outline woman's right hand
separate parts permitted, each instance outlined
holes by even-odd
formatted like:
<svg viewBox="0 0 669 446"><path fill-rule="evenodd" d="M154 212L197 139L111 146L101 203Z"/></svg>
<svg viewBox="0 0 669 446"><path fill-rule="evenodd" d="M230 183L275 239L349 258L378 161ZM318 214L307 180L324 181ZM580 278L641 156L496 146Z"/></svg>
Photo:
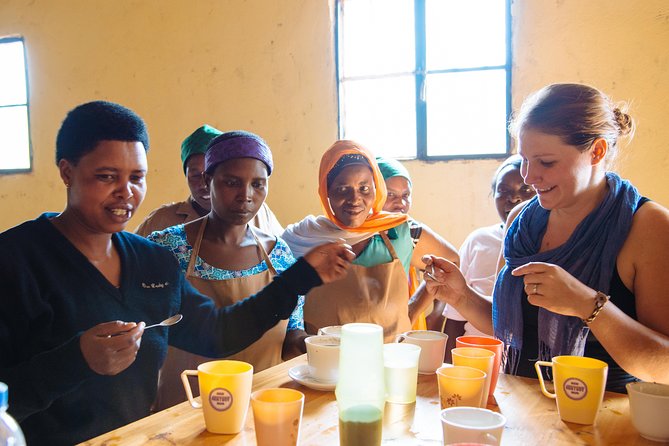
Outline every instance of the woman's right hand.
<svg viewBox="0 0 669 446"><path fill-rule="evenodd" d="M421 260L426 264L424 276L427 292L437 299L457 308L461 299L464 299L469 288L459 268L453 263L443 258L432 255L425 255Z"/></svg>
<svg viewBox="0 0 669 446"><path fill-rule="evenodd" d="M343 278L346 274L348 268L355 257L350 245L342 241L327 243L316 247L304 255L304 259L314 268L324 283L328 283Z"/></svg>
<svg viewBox="0 0 669 446"><path fill-rule="evenodd" d="M134 362L141 343L141 339L145 325L144 321L137 324L133 322L112 321L97 325L84 332L80 338L80 347L85 360L93 371L101 375L115 375L126 369Z"/></svg>

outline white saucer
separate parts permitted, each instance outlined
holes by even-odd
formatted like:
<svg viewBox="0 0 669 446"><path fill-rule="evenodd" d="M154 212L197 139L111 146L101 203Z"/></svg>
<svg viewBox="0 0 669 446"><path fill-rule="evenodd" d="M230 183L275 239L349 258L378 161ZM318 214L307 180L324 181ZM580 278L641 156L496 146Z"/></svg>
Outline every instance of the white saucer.
<svg viewBox="0 0 669 446"><path fill-rule="evenodd" d="M305 386L315 390L324 391L334 391L336 387L336 382L327 382L319 381L310 376L310 370L308 364L304 364L290 368L288 373L291 379Z"/></svg>

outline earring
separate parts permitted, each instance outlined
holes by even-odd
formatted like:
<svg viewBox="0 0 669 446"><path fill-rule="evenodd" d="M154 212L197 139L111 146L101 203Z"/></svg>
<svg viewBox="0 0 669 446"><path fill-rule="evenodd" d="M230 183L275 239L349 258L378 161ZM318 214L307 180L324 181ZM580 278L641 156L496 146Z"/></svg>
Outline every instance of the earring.
<svg viewBox="0 0 669 446"><path fill-rule="evenodd" d="M71 188L70 187L70 183L69 182L65 182L64 184L67 189Z"/></svg>

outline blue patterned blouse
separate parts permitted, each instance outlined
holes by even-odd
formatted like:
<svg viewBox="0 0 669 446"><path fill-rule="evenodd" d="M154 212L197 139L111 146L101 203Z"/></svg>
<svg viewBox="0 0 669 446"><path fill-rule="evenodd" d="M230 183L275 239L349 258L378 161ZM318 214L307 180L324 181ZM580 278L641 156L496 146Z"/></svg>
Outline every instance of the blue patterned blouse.
<svg viewBox="0 0 669 446"><path fill-rule="evenodd" d="M183 223L150 234L147 238L169 249L177 260L181 269L186 273L192 252L192 246L188 244ZM234 271L221 269L211 266L198 257L195 266L193 274L197 277L209 280L224 280L258 274L268 269L264 260L250 268L244 270ZM277 236L277 241L273 249L268 255L273 266L277 273L281 273L289 267L296 261L290 249L283 239ZM304 296L299 296L297 306L289 318L287 331L299 329L304 330L303 312Z"/></svg>

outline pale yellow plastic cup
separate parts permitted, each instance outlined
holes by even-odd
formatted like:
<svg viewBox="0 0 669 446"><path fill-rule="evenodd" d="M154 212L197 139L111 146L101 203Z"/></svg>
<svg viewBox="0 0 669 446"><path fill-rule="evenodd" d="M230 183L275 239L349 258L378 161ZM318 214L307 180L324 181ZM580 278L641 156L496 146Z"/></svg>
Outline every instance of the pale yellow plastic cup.
<svg viewBox="0 0 669 446"><path fill-rule="evenodd" d="M409 404L416 401L416 396L419 358L421 351L421 346L405 343L390 343L383 346L384 362L384 373L386 393L386 401L392 403Z"/></svg>
<svg viewBox="0 0 669 446"><path fill-rule="evenodd" d="M603 400L607 378L608 366L605 362L591 358L575 356L555 356L551 362L543 361L536 361L535 367L543 394L550 398L556 399L558 411L561 419L565 421L587 425L594 424ZM540 368L541 366L552 367L555 393L547 392Z"/></svg>
<svg viewBox="0 0 669 446"><path fill-rule="evenodd" d="M465 366L446 366L438 369L437 372L439 396L440 396L441 409L458 406L480 407L483 396L486 383L486 373L474 368Z"/></svg>
<svg viewBox="0 0 669 446"><path fill-rule="evenodd" d="M299 442L300 428L305 397L303 393L293 389L285 388L271 388L255 391L251 397L257 446L296 446Z"/></svg>
<svg viewBox="0 0 669 446"><path fill-rule="evenodd" d="M501 340L486 336L461 336L456 339L456 347L474 347L489 350L495 353L495 357L492 374L490 380L490 384L488 401L489 405L494 403L494 393L500 370L502 356L504 349L504 344Z"/></svg>
<svg viewBox="0 0 669 446"><path fill-rule="evenodd" d="M481 403L479 407L484 408L487 406L490 384L493 373L493 369L495 361L495 353L487 349L472 347L460 347L451 349L453 365L458 366L465 366L472 367L486 373L486 382Z"/></svg>
<svg viewBox="0 0 669 446"><path fill-rule="evenodd" d="M385 401L383 340L383 327L375 324L363 323L350 323L342 326L339 377L335 392L339 414L339 434L340 446L380 446L382 441L382 424Z"/></svg>
<svg viewBox="0 0 669 446"><path fill-rule="evenodd" d="M200 364L196 370L186 370L181 373L182 382L191 406L195 408L202 408L206 427L209 432L220 434L235 434L240 432L244 425L249 403L252 386L253 366L245 362L230 360L219 360ZM201 402L195 401L188 379L189 374L198 377L201 398Z"/></svg>

